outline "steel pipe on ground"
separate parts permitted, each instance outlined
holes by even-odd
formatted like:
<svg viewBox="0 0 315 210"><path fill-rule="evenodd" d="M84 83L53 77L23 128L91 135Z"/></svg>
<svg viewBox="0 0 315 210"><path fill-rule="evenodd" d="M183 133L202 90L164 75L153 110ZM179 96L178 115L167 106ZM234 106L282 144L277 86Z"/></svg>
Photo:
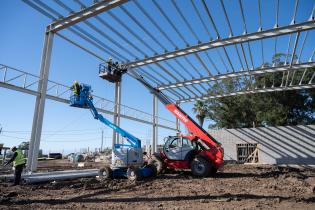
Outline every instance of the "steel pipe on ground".
<svg viewBox="0 0 315 210"><path fill-rule="evenodd" d="M84 170L72 170L64 171L46 172L27 174L23 174L21 179L25 180L26 183L30 184L44 182L59 180L64 180L80 178L97 176L98 174L98 169L88 169ZM13 175L2 175L1 177L0 175L0 180L11 180L13 179Z"/></svg>

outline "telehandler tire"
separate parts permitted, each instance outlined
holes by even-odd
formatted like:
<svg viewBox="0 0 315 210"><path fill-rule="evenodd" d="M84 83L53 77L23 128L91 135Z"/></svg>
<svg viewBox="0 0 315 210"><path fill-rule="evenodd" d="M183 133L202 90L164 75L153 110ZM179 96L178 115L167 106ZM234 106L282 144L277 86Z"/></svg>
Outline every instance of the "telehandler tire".
<svg viewBox="0 0 315 210"><path fill-rule="evenodd" d="M151 169L152 172L151 177L156 177L157 175L157 170L156 166L152 164L148 164L146 167Z"/></svg>
<svg viewBox="0 0 315 210"><path fill-rule="evenodd" d="M161 172L162 174L165 168L164 164L161 159L153 155L149 160L148 163L150 165L154 165L156 167L157 175L161 174Z"/></svg>
<svg viewBox="0 0 315 210"><path fill-rule="evenodd" d="M194 176L201 177L207 177L210 173L212 166L212 164L208 160L201 156L196 156L192 161L190 165L191 167L191 171Z"/></svg>

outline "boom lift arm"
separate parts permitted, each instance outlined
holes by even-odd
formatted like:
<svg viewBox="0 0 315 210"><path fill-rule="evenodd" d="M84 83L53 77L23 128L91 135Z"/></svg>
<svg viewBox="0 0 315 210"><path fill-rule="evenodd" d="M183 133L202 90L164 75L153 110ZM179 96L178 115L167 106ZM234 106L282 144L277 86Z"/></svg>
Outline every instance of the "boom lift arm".
<svg viewBox="0 0 315 210"><path fill-rule="evenodd" d="M94 118L100 121L107 126L111 128L118 133L127 140L130 144L131 145L115 144L115 147L125 146L129 146L135 148L141 148L141 140L131 134L118 126L112 123L102 115L98 113L98 112L93 103L93 99L90 93L91 92L91 88L89 85L81 84L82 89L80 95L80 96L73 95L70 99L71 103L71 106L83 108L89 108Z"/></svg>
<svg viewBox="0 0 315 210"><path fill-rule="evenodd" d="M107 126L111 128L118 133L127 140L130 144L114 144L114 148L112 148L112 164L100 169L99 176L106 179L118 177L126 177L131 180L138 180L142 178L156 176L156 168L151 165L143 165L143 157L141 145L141 140L131 134L108 120L100 114L98 112L93 103L93 99L91 95L91 86L84 84L80 84L80 90L78 95L72 95L70 98L70 106L82 108L89 108L94 118L100 121Z"/></svg>

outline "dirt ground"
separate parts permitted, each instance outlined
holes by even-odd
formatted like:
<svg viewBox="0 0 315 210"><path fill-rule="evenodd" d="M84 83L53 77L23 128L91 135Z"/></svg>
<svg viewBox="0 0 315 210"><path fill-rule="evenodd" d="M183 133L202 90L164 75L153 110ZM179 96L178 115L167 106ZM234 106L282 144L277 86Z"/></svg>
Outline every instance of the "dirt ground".
<svg viewBox="0 0 315 210"><path fill-rule="evenodd" d="M0 209L120 209L192 209L196 210L201 209L284 209L288 210L293 209L315 209L315 170L306 168L300 169L272 166L259 166L230 164L224 166L215 177L203 178L201 179L192 177L189 172L180 172L161 175L155 178L137 182L131 182L126 179L119 179L99 182L96 178L88 178L50 183L12 187L7 183L0 183Z"/></svg>

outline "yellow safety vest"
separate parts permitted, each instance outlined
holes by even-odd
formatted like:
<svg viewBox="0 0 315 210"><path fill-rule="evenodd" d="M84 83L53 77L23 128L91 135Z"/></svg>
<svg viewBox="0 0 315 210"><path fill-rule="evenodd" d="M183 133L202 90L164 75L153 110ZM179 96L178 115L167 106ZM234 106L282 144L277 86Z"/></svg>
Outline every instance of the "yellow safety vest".
<svg viewBox="0 0 315 210"><path fill-rule="evenodd" d="M79 95L79 91L80 87L79 83L75 83L72 85L73 91L73 92L75 95Z"/></svg>
<svg viewBox="0 0 315 210"><path fill-rule="evenodd" d="M21 150L20 149L16 150L17 154L17 155L14 161L13 162L13 166L15 167L19 165L25 164L26 163L23 155Z"/></svg>

